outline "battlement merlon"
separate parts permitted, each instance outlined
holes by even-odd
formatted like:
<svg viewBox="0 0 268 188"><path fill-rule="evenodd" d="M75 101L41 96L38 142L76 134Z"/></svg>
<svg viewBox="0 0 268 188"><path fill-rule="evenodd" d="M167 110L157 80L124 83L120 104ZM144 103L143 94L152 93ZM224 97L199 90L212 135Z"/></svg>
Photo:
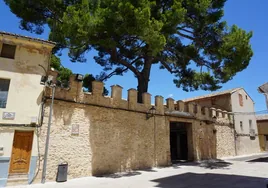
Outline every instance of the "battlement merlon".
<svg viewBox="0 0 268 188"><path fill-rule="evenodd" d="M87 104L98 105L100 106L117 108L135 111L144 112L146 113L152 107L151 100L151 93L143 93L142 98L142 103L137 103L137 95L138 93L136 89L128 89L127 100L122 99L122 93L123 89L120 85L115 85L111 86L111 96L104 96L103 93L104 87L104 83L99 81L92 81L92 92L83 92L82 82L76 79L76 75L71 75L69 82L69 88L64 88L56 87L55 94L55 99L60 99L78 103ZM159 96L155 96L155 102L156 114L164 115L165 111L177 111L189 113L197 119L204 120L227 122L232 123L232 114L226 111L219 109L205 107L192 103L185 103L181 100L174 102L175 100L171 98L166 99L166 106L164 105L164 101L163 97L158 95ZM50 98L52 93L50 87L46 87L46 96ZM57 75L52 72L51 76Z"/></svg>

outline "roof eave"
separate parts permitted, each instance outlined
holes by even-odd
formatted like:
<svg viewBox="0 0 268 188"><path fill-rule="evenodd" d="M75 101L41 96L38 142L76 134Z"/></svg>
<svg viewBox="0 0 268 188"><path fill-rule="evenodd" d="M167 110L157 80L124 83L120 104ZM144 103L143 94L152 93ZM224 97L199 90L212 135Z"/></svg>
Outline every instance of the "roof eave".
<svg viewBox="0 0 268 188"><path fill-rule="evenodd" d="M30 41L39 43L50 46L51 48L55 47L56 43L57 42L48 41L50 40L45 40L37 38L30 37L17 34L11 33L0 31L0 35L3 36L10 36L16 38L24 39L24 40L26 39Z"/></svg>

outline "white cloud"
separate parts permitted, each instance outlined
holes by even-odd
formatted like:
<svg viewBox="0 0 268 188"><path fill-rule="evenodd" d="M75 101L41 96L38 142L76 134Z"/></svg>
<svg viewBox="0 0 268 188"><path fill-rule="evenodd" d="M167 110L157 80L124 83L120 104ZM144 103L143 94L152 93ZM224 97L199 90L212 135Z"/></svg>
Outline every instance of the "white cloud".
<svg viewBox="0 0 268 188"><path fill-rule="evenodd" d="M171 97L169 98L173 97L173 94L169 94L168 97Z"/></svg>

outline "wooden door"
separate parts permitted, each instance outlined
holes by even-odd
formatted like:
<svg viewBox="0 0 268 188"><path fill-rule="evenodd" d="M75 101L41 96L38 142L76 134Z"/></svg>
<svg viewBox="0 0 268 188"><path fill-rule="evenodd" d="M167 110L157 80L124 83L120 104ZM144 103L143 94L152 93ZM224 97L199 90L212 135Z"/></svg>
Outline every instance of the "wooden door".
<svg viewBox="0 0 268 188"><path fill-rule="evenodd" d="M28 173L29 168L30 164L31 154L33 138L33 131L28 132L24 131L15 131L13 142L12 155L11 154L10 168L9 173L11 174L24 173Z"/></svg>
<svg viewBox="0 0 268 188"><path fill-rule="evenodd" d="M268 151L268 135L265 135L265 140L264 138L265 146L265 151Z"/></svg>

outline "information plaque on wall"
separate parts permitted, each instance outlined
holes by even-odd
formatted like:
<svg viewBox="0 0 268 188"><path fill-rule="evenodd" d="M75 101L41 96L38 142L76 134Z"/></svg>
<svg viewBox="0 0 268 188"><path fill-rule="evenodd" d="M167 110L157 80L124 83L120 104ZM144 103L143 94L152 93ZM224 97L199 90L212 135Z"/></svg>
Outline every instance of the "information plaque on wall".
<svg viewBox="0 0 268 188"><path fill-rule="evenodd" d="M73 124L72 127L71 134L74 135L79 135L79 125L77 124Z"/></svg>
<svg viewBox="0 0 268 188"><path fill-rule="evenodd" d="M14 120L15 118L15 112L3 112L2 119L7 120Z"/></svg>

